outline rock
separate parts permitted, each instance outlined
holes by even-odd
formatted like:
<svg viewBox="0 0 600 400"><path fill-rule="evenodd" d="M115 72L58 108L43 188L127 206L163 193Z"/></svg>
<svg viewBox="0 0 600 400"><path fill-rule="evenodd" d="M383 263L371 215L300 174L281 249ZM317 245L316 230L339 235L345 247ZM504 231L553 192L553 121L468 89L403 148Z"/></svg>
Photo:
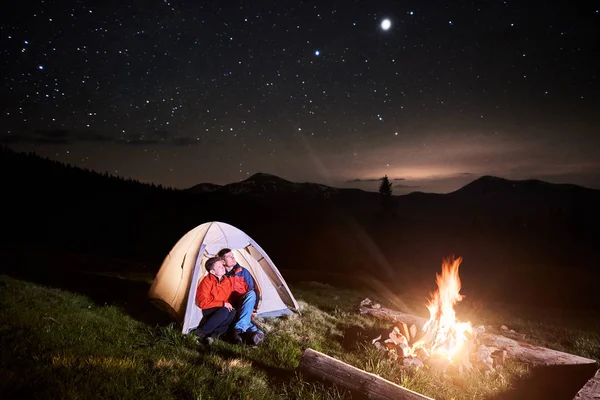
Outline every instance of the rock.
<svg viewBox="0 0 600 400"><path fill-rule="evenodd" d="M417 358L406 357L408 358L404 358L402 362L404 366L409 367L413 367L417 369L420 368L424 366L424 363L420 360Z"/></svg>
<svg viewBox="0 0 600 400"><path fill-rule="evenodd" d="M482 367L484 369L489 371L494 369L493 364L493 360L491 356L492 353L488 347L483 344L479 346L475 355L475 359L478 366Z"/></svg>
<svg viewBox="0 0 600 400"><path fill-rule="evenodd" d="M378 341L374 343L375 347L382 352L384 352L384 353L388 351L386 346L385 346L380 342Z"/></svg>
<svg viewBox="0 0 600 400"><path fill-rule="evenodd" d="M491 357L491 352L488 348L488 347L482 344L477 349L475 356L476 361L480 362L487 359Z"/></svg>
<svg viewBox="0 0 600 400"><path fill-rule="evenodd" d="M365 299L361 301L360 305L363 306L368 306L372 304L372 302L369 298L365 298Z"/></svg>
<svg viewBox="0 0 600 400"><path fill-rule="evenodd" d="M486 330L485 326L481 325L478 325L473 328L473 333L478 335L484 333Z"/></svg>

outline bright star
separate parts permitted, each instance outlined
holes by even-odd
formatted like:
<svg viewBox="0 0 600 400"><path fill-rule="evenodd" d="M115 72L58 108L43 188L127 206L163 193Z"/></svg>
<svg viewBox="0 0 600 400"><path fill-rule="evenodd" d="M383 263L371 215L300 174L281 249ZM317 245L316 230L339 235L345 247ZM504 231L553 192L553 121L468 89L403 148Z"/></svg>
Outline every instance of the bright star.
<svg viewBox="0 0 600 400"><path fill-rule="evenodd" d="M315 53L316 56L319 56L320 55L320 51L318 50L316 50Z"/></svg>
<svg viewBox="0 0 600 400"><path fill-rule="evenodd" d="M384 19L381 23L381 28L386 31L391 28L391 21L388 19Z"/></svg>

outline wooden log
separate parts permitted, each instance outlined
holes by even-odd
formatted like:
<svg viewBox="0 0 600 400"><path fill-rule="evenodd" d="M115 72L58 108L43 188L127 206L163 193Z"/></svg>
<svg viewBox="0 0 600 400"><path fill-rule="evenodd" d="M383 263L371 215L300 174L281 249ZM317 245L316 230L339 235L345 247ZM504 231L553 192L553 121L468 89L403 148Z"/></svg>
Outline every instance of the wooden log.
<svg viewBox="0 0 600 400"><path fill-rule="evenodd" d="M515 359L539 366L560 365L585 365L597 363L595 360L546 348L535 346L499 335L488 333L482 333L477 337L487 346L492 346L507 351L507 357ZM420 330L427 320L423 318L382 307L377 309L362 306L360 309L361 314L368 314L386 320L397 322L414 323Z"/></svg>
<svg viewBox="0 0 600 400"><path fill-rule="evenodd" d="M410 390L378 376L360 369L338 360L323 353L307 348L303 354L300 364L300 369L309 374L334 383L350 390L356 393L360 393L370 399L385 400L425 400L430 398Z"/></svg>
<svg viewBox="0 0 600 400"><path fill-rule="evenodd" d="M571 354L529 344L499 335L487 333L481 333L478 337L483 344L506 350L507 352L507 357L540 366L559 365L580 365L595 364L595 360L590 359Z"/></svg>
<svg viewBox="0 0 600 400"><path fill-rule="evenodd" d="M579 391L575 396L574 400L585 400L600 399L600 370L598 370L595 375L595 376L590 379Z"/></svg>
<svg viewBox="0 0 600 400"><path fill-rule="evenodd" d="M386 319L395 322L403 322L409 325L414 324L419 329L421 329L427 321L427 319L409 314L397 311L382 307L378 308L374 308L365 306L361 306L359 310L361 314L368 314L373 315L379 318Z"/></svg>
<svg viewBox="0 0 600 400"><path fill-rule="evenodd" d="M396 326L401 334L407 339L407 342L412 341L407 324L403 322L398 322L396 325Z"/></svg>

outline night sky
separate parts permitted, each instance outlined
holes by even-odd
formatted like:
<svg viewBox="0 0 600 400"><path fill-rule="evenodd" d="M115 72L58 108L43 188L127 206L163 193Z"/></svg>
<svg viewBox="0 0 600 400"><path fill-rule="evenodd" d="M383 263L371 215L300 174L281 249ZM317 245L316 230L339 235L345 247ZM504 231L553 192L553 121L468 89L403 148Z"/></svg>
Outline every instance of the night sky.
<svg viewBox="0 0 600 400"><path fill-rule="evenodd" d="M182 189L204 181L221 184L242 180L257 172L271 173L296 182L312 181L339 187L377 188L376 180L386 174L393 180L395 194L419 191L443 193L453 191L484 174L513 179L539 179L559 183L573 183L600 189L600 18L598 2L484 1L215 1L26 1L4 4L1 18L1 142L16 151L35 151L38 155L96 170Z"/></svg>

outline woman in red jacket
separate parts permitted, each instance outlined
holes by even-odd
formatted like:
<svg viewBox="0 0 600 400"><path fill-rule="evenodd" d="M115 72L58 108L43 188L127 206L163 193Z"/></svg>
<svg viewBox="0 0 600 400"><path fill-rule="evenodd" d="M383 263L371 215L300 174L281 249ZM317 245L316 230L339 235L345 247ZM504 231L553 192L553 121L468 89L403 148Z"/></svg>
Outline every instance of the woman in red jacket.
<svg viewBox="0 0 600 400"><path fill-rule="evenodd" d="M202 310L203 316L203 320L195 333L200 339L210 345L218 335L226 333L235 317L236 311L228 301L232 291L232 285L230 280L225 274L226 270L220 258L213 257L206 260L205 267L208 273L201 281L198 286L196 293L196 303Z"/></svg>

